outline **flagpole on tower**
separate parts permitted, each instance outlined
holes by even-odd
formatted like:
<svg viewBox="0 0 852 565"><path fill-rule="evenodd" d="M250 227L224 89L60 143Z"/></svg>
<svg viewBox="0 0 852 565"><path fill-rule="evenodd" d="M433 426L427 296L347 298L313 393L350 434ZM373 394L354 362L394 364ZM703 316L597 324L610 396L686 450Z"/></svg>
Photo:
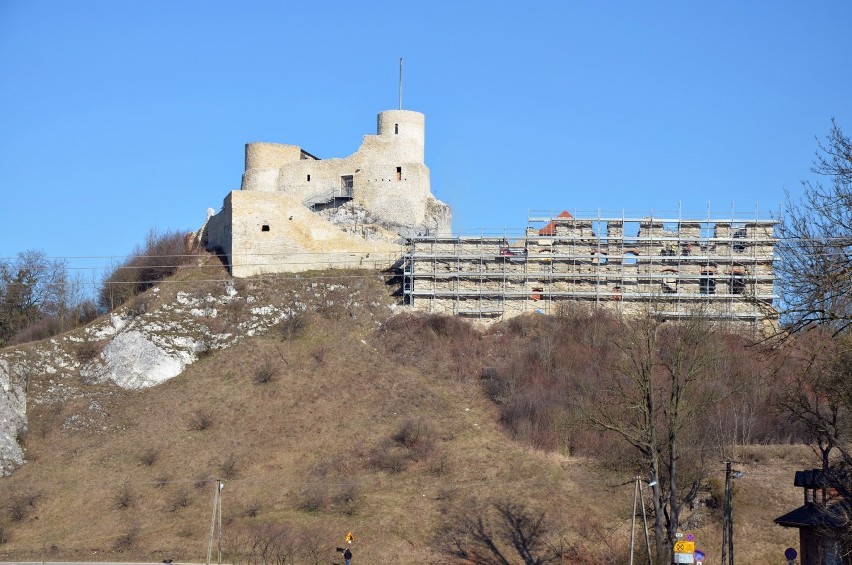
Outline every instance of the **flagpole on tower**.
<svg viewBox="0 0 852 565"><path fill-rule="evenodd" d="M400 58L399 63L399 109L402 110L402 98L403 88L402 84L403 72L403 60L404 59Z"/></svg>

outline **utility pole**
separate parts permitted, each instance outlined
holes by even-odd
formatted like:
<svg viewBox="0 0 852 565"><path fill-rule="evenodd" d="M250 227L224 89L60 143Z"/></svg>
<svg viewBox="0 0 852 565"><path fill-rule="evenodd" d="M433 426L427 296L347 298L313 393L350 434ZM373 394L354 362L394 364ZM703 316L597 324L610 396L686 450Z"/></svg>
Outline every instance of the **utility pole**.
<svg viewBox="0 0 852 565"><path fill-rule="evenodd" d="M217 539L217 564L221 565L222 559L221 541L222 533L221 491L225 482L221 479L216 479L216 487L214 495L212 516L208 543L207 554L205 565L210 565L213 542L215 533Z"/></svg>
<svg viewBox="0 0 852 565"><path fill-rule="evenodd" d="M732 479L739 478L743 475L740 471L733 471L730 459L726 464L724 515L724 522L722 536L722 565L734 565L734 540L733 517L732 490Z"/></svg>
<svg viewBox="0 0 852 565"><path fill-rule="evenodd" d="M641 503L643 523L649 565L653 565L653 561L651 551L648 525L644 499L644 494L642 488L642 478L637 476L634 480L634 484L633 507L631 521L631 532L629 556L629 565L633 565L636 514L637 498Z"/></svg>

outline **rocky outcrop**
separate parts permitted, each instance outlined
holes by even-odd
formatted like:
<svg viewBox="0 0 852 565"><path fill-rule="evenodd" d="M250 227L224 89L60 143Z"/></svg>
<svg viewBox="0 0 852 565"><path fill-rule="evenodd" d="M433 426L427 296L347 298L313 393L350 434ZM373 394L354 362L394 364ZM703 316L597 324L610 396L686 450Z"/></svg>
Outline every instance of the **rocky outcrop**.
<svg viewBox="0 0 852 565"><path fill-rule="evenodd" d="M27 431L27 405L62 404L90 394L91 385L137 390L155 386L176 377L207 352L226 348L246 337L262 334L286 318L296 315L312 306L317 309L341 308L354 311L364 307L354 290L332 282L304 282L267 292L268 281L262 281L254 288L251 282L241 282L242 293L236 289L232 281L216 284L217 291L179 291L169 295L155 288L112 315L104 317L84 328L34 344L0 350L0 472L2 476L25 462L25 452L20 443ZM65 431L86 429L86 421L97 422L98 400L92 396L87 404L92 413L86 416L76 415L62 424ZM367 309L371 312L384 306L371 303Z"/></svg>
<svg viewBox="0 0 852 565"><path fill-rule="evenodd" d="M0 397L0 476L8 474L14 466L24 463L23 451L18 440L26 430L26 404L25 385L14 371L15 364L5 359L0 359L0 389L2 393Z"/></svg>

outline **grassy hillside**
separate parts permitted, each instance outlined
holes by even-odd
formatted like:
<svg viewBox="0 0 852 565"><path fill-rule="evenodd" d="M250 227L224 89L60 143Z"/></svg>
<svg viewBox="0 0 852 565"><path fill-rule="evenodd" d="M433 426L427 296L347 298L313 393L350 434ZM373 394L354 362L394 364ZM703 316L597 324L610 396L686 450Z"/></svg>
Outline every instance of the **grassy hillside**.
<svg viewBox="0 0 852 565"><path fill-rule="evenodd" d="M56 375L31 376L26 464L1 482L0 558L22 560L93 559L203 561L206 551L216 477L226 481L222 494L224 547L229 561L262 540L275 540L267 557L295 563L331 563L348 530L354 532L357 563L452 563L442 548L453 543L455 531L473 516L493 520L493 504L513 504L516 511L546 516L546 542L561 545L573 563L626 563L632 491L631 475L591 458L535 450L512 439L501 424L499 411L482 387L481 372L505 355L501 328L482 333L456 320L396 318L385 327L394 300L380 275L351 272L248 280L240 290L257 297L257 304L297 295L307 306L305 313L263 335L243 339L234 347L209 353L176 378L160 386L137 392L66 378L61 396L48 394L57 388ZM753 563L777 563L786 546L796 545L796 533L773 525L772 519L799 504L801 493L792 487L792 472L815 463L805 447L762 447L743 452L745 477L739 482L736 500L737 558ZM221 287L224 272L184 272L163 286L148 308L167 303L179 289L200 294ZM699 544L713 561L721 544L718 511L704 508L694 519ZM251 304L234 305L215 323L226 326L251 317Z"/></svg>

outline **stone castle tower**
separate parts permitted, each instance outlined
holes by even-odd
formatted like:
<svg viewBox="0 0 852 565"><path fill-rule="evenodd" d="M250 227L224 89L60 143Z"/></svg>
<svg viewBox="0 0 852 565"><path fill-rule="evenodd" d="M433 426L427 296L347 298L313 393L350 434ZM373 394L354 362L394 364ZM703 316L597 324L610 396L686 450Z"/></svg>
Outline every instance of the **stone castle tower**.
<svg viewBox="0 0 852 565"><path fill-rule="evenodd" d="M321 159L297 146L272 143L248 143L245 149L245 168L241 189L228 194L219 213L209 216L203 232L206 248L224 253L233 275L239 277L263 273L303 271L313 269L367 267L384 268L403 255L403 238L418 235L449 235L451 222L450 208L431 194L429 170L424 161L425 145L425 118L422 113L406 110L390 110L379 113L376 135L365 135L359 150L345 158Z"/></svg>

